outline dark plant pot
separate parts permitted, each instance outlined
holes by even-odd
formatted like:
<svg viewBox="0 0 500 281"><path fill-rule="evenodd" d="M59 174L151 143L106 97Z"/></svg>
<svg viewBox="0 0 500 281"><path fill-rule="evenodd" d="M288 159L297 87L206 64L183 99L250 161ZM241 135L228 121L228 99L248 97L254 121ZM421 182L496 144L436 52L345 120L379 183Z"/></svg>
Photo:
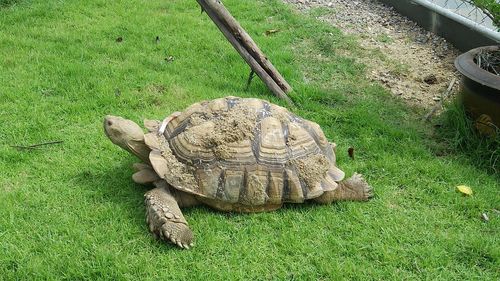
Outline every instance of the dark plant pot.
<svg viewBox="0 0 500 281"><path fill-rule="evenodd" d="M500 76L492 74L488 71L481 68L474 62L474 59L479 52L484 51L495 51L500 50L500 46L488 46L473 49L457 57L455 61L455 66L462 75L460 90L459 99L463 104L466 110L471 116L475 120L481 116L484 118L489 117L496 127L500 127Z"/></svg>

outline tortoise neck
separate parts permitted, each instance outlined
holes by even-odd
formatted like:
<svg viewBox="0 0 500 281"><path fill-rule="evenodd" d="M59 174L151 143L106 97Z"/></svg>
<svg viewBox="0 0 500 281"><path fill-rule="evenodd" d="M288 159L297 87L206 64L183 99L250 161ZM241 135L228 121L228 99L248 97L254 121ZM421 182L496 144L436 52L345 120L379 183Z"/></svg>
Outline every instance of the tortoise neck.
<svg viewBox="0 0 500 281"><path fill-rule="evenodd" d="M149 156L151 149L145 144L144 139L139 140L133 139L128 141L127 140L126 146L128 147L124 148L139 158L143 161L148 164L150 163Z"/></svg>

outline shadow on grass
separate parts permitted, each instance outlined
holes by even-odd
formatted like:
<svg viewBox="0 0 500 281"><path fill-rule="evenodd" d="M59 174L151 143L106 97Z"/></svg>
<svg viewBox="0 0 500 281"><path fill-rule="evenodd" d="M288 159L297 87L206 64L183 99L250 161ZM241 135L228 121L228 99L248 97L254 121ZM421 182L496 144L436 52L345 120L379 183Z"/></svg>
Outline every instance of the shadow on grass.
<svg viewBox="0 0 500 281"><path fill-rule="evenodd" d="M130 205L131 202L137 201L137 204L132 204L139 208L143 200L144 193L148 191L149 187L139 185L133 182L131 177L133 172L131 167L132 163L129 161L124 161L117 165L110 167L107 169L97 169L89 168L82 171L73 176L74 181L82 188L90 192L96 202L109 202L120 205L126 203L125 205ZM137 210L130 212L130 216L136 218Z"/></svg>
<svg viewBox="0 0 500 281"><path fill-rule="evenodd" d="M0 0L0 8L6 8L11 6L21 1L19 0Z"/></svg>
<svg viewBox="0 0 500 281"><path fill-rule="evenodd" d="M140 185L132 181L132 164L138 161L131 161L132 157L129 159L122 161L116 165L109 168L100 170L94 169L88 169L80 172L73 176L76 183L87 192L86 197L92 204L101 205L112 206L113 211L117 211L128 221L132 224L134 224L143 229L143 234L148 234L152 245L163 252L167 252L177 248L173 244L157 239L150 233L147 225L144 220L146 212L143 195L149 190L155 187L151 186ZM183 210L184 214L189 215L189 209L187 212Z"/></svg>
<svg viewBox="0 0 500 281"><path fill-rule="evenodd" d="M136 201L137 203L132 205L138 209L145 212L145 208L143 202L143 195L154 187L152 186L140 185L133 182L131 177L133 173L131 167L132 161L124 161L124 162L109 169L98 172L94 170L88 170L82 171L74 176L74 180L82 187L93 192L99 201L104 201L125 206L132 202ZM330 204L319 204L309 200L302 203L295 204L293 203L285 203L277 212L282 212L286 213L293 212L306 212L327 206L341 212L346 210L344 202L334 202ZM229 218L238 217L245 217L254 213L225 212L217 210L205 205L200 205L194 207L182 208L183 213L187 216L195 212L209 212ZM132 219L137 219L137 210L131 210L128 215Z"/></svg>

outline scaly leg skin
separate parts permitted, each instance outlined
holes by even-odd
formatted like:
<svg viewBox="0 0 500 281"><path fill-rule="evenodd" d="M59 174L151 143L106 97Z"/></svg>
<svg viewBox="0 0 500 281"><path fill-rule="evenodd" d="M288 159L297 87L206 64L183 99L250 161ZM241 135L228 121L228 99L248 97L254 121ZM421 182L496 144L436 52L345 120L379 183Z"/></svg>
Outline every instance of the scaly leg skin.
<svg viewBox="0 0 500 281"><path fill-rule="evenodd" d="M149 226L150 231L156 236L166 241L169 240L181 248L188 249L193 246L193 234L188 225L180 209L176 200L170 191L167 183L163 181L154 184L158 187L150 191L145 194L145 202L147 209L146 220Z"/></svg>
<svg viewBox="0 0 500 281"><path fill-rule="evenodd" d="M373 190L364 179L361 174L355 173L352 177L346 180L339 182L339 187L332 191L328 191L324 193L319 197L314 199L316 202L325 204L330 203L334 201L342 201L346 200L355 201L366 201L373 197Z"/></svg>

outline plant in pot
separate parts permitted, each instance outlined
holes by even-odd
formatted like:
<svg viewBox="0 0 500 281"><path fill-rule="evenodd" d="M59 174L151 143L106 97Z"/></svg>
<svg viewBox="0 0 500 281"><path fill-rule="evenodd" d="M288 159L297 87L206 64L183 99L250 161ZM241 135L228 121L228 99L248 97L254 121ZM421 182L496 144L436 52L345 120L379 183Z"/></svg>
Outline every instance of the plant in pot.
<svg viewBox="0 0 500 281"><path fill-rule="evenodd" d="M461 87L459 99L468 113L475 121L475 126L480 133L488 135L495 135L500 125L500 46L486 46L473 49L459 56L455 61L455 65L457 69L462 75ZM482 10L486 16L488 16L496 26L500 28L500 4L495 0L467 0Z"/></svg>
<svg viewBox="0 0 500 281"><path fill-rule="evenodd" d="M457 69L462 75L461 87L460 91L459 100L464 106L466 110L475 121L476 128L482 133L488 135L494 135L500 126L500 46L487 46L473 49L459 56L455 61L455 65Z"/></svg>
<svg viewBox="0 0 500 281"><path fill-rule="evenodd" d="M459 152L467 157L475 167L483 169L496 175L500 174L500 77L500 46L487 46L471 50L459 56L455 61L455 66L462 75L460 91L458 98L447 106L447 110L441 116L435 128L440 128L436 132L442 146L436 151L436 155L454 152ZM477 6L483 9L487 7L491 9L489 15L500 31L500 4ZM492 3L499 0L470 0L475 2Z"/></svg>

